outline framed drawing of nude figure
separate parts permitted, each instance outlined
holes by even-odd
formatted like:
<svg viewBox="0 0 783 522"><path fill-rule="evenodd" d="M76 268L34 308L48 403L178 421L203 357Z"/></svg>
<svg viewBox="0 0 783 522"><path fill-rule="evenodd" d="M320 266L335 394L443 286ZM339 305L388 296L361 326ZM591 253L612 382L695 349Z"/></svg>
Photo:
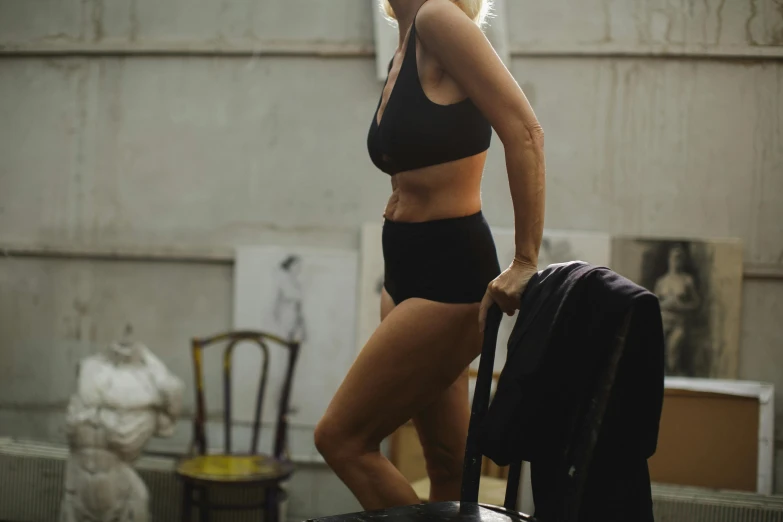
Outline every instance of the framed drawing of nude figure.
<svg viewBox="0 0 783 522"><path fill-rule="evenodd" d="M611 269L653 292L659 297L663 321L666 350L666 373L671 376L733 379L737 377L741 313L741 297L743 258L741 241L735 240L699 240L612 238Z"/></svg>

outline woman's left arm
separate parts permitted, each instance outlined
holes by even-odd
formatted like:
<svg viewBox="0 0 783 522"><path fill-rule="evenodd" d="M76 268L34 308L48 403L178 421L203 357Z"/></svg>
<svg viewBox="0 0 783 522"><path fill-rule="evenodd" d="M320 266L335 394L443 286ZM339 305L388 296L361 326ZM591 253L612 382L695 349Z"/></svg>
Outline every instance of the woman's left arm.
<svg viewBox="0 0 783 522"><path fill-rule="evenodd" d="M509 183L515 218L515 258L509 270L517 269L515 278L501 276L490 285L490 293L503 311L510 314L519 308L519 299L526 283L537 269L538 255L543 233L545 202L545 168L543 131L523 91L497 55L480 28L449 0L428 0L420 9L416 22L417 33L426 51L434 56L445 70L460 86L489 121L504 146Z"/></svg>

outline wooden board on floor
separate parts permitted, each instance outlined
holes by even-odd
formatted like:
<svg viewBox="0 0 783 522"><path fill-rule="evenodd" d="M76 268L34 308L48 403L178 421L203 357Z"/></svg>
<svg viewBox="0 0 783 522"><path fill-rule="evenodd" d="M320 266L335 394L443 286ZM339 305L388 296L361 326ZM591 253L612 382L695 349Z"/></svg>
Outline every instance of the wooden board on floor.
<svg viewBox="0 0 783 522"><path fill-rule="evenodd" d="M771 393L768 385L725 381L725 389L721 391L721 381L690 379L667 379L657 453L649 461L651 478L655 483L672 484L764 493L772 488L769 479L771 460L768 456L767 438Z"/></svg>

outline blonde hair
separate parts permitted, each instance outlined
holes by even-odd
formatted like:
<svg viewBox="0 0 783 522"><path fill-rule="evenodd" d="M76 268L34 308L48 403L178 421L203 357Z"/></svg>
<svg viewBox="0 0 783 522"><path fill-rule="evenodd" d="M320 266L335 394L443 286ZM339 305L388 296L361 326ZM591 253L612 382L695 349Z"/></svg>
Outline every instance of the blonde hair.
<svg viewBox="0 0 783 522"><path fill-rule="evenodd" d="M491 10L492 0L450 0L462 9L470 19L480 26L483 26ZM379 0L383 11L387 18L391 20L396 20L394 12L388 0Z"/></svg>

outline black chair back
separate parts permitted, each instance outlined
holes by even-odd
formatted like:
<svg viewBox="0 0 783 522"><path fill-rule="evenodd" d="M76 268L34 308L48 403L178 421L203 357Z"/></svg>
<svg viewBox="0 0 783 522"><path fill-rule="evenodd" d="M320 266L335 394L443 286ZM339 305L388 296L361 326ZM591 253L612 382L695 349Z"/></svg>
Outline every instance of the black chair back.
<svg viewBox="0 0 783 522"><path fill-rule="evenodd" d="M497 305L492 305L488 311L485 323L484 339L479 364L478 374L476 380L464 461L463 462L463 474L461 490L461 502L466 503L478 503L478 498L482 461L482 455L478 446L478 429L486 414L489 406L496 347L499 329L503 313ZM509 476L509 483L515 471L512 466ZM508 498L508 487L506 495Z"/></svg>
<svg viewBox="0 0 783 522"><path fill-rule="evenodd" d="M610 398L619 363L625 349L626 337L632 317L632 309L626 315L607 354L608 359L597 377L593 395L589 398L585 414L574 423L568 446L564 449L565 463L563 471L562 490L557 494L562 500L562 512L556 521L545 520L537 522L575 522L578 518L582 495L594 448L600 432L605 411ZM463 479L461 493L461 503L464 508L478 502L482 457L477 441L479 428L489 408L491 387L498 333L503 314L497 305L493 305L488 312L482 350L471 413L463 470ZM512 462L510 467L504 502L506 510L516 511L522 466L522 461Z"/></svg>

